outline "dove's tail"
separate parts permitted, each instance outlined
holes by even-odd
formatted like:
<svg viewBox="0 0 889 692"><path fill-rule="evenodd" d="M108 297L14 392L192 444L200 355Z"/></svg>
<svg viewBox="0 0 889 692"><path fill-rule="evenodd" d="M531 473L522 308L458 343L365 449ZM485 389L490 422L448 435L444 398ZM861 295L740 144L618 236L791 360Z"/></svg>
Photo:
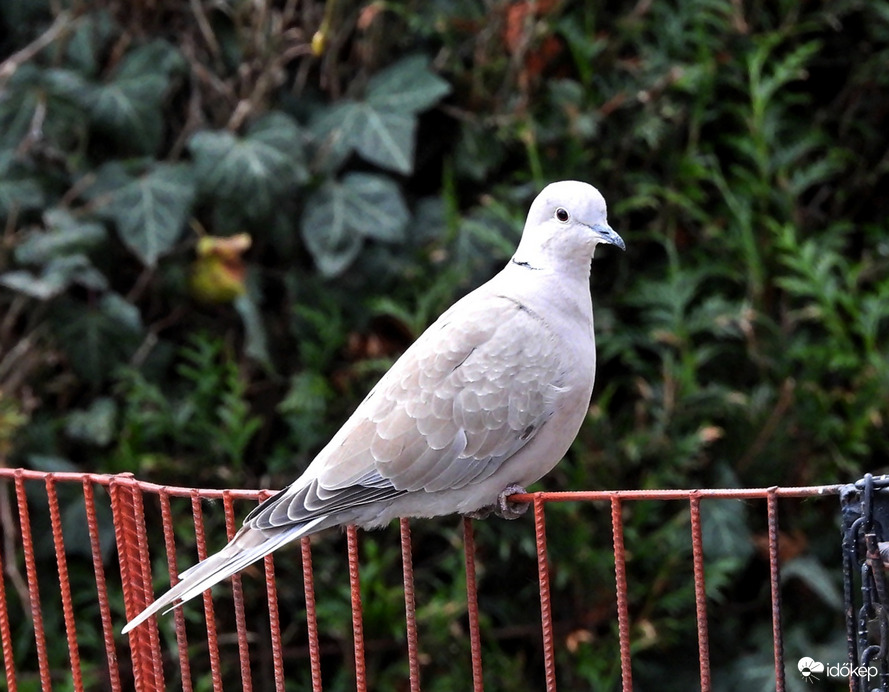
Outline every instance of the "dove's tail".
<svg viewBox="0 0 889 692"><path fill-rule="evenodd" d="M167 606L172 610L219 582L269 554L278 548L287 543L324 528L328 516L323 515L306 523L294 525L275 531L253 529L245 525L223 549L188 569L180 575L180 581L124 626L122 633L127 633Z"/></svg>

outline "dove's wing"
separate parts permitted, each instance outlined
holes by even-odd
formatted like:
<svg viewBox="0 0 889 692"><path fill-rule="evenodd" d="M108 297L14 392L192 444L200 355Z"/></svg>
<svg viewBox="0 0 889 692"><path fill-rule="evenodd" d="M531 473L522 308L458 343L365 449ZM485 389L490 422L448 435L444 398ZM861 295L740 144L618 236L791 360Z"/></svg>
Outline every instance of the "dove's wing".
<svg viewBox="0 0 889 692"><path fill-rule="evenodd" d="M501 296L489 296L450 309L399 359L297 482L253 511L244 524L259 530L279 529L397 497L408 492L458 489L487 478L534 437L554 412L557 396L563 390L564 370L558 341L543 317L518 301Z"/></svg>

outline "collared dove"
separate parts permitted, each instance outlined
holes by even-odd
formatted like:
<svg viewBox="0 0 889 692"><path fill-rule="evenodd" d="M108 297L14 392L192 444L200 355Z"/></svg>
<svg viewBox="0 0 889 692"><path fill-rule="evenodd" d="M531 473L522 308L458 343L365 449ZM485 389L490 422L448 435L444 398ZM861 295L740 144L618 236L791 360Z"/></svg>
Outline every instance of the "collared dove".
<svg viewBox="0 0 889 692"><path fill-rule="evenodd" d="M607 224L605 200L595 188L583 182L565 181L548 185L532 203L516 253L501 273L453 305L406 350L295 482L254 509L228 546L182 573L181 581L125 626L126 633L166 606L177 606L285 544L328 527L353 524L366 528L381 527L397 517L429 517L454 513L480 515L493 506L503 516L515 517L528 507L506 500L550 471L570 447L587 412L593 387L596 359L589 280L593 253L599 242L625 248L624 240Z"/></svg>

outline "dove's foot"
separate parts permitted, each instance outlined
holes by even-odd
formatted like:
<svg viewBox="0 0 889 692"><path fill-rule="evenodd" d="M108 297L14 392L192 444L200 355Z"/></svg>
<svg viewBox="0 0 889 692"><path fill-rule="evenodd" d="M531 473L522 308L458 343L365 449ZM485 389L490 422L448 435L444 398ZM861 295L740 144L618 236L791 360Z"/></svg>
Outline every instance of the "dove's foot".
<svg viewBox="0 0 889 692"><path fill-rule="evenodd" d="M479 520L488 518L494 510L496 508L492 505L488 506L482 507L477 510L470 512L465 513L463 516L471 519L475 519Z"/></svg>
<svg viewBox="0 0 889 692"><path fill-rule="evenodd" d="M515 519L521 516L527 512L530 505L528 502L514 502L509 500L510 496L516 494L523 494L527 491L522 487L516 484L512 484L508 486L499 494L497 504L494 510L497 515L505 519Z"/></svg>
<svg viewBox="0 0 889 692"><path fill-rule="evenodd" d="M526 513L531 503L523 502L513 502L508 499L511 495L527 493L524 488L516 484L511 484L502 491L498 496L497 501L494 505L484 506L474 511L465 513L464 516L473 519L486 519L493 513L502 518L507 519L515 519Z"/></svg>

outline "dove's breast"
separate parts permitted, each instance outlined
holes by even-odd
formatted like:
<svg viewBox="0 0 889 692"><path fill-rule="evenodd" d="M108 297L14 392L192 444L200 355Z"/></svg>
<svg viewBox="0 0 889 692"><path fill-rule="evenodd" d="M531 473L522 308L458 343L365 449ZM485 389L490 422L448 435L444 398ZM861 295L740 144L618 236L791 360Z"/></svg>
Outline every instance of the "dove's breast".
<svg viewBox="0 0 889 692"><path fill-rule="evenodd" d="M416 361L406 381L383 383L374 394L374 420L385 439L374 449L377 469L397 486L415 491L396 500L374 523L402 514L438 515L438 507L455 507L463 514L493 504L502 490L512 484L527 486L542 477L559 462L575 437L588 410L595 372L595 350L591 327L582 322L567 326L565 314L546 314L518 298L499 296L486 298L481 312L463 304L460 322L449 321L446 314L431 336L440 328L449 337L433 339L440 345L436 353L417 343ZM428 445L444 448L429 464ZM463 345L452 349L440 349L443 342ZM403 454L406 445L416 445L409 454Z"/></svg>

